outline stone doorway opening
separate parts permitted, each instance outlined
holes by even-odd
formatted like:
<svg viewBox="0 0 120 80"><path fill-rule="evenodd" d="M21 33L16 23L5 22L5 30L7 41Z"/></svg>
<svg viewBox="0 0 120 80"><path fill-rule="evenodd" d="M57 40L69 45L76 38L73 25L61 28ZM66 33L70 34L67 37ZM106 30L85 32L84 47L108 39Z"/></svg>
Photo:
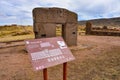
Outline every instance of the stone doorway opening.
<svg viewBox="0 0 120 80"><path fill-rule="evenodd" d="M61 23L57 24L56 25L56 36L60 36L64 38L65 38L65 34L64 30L65 24L59 24Z"/></svg>
<svg viewBox="0 0 120 80"><path fill-rule="evenodd" d="M56 36L62 36L62 24L56 24Z"/></svg>

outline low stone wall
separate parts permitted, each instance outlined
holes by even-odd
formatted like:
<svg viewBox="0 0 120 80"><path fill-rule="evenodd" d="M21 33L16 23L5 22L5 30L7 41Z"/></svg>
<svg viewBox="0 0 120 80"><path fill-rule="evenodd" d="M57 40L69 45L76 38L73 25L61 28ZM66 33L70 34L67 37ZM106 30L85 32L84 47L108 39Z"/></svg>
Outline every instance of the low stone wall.
<svg viewBox="0 0 120 80"><path fill-rule="evenodd" d="M92 27L92 24L89 22L87 22L86 25L86 35L94 35L107 36L120 36L120 30L118 29L110 29L106 26L101 27L103 28L97 27Z"/></svg>

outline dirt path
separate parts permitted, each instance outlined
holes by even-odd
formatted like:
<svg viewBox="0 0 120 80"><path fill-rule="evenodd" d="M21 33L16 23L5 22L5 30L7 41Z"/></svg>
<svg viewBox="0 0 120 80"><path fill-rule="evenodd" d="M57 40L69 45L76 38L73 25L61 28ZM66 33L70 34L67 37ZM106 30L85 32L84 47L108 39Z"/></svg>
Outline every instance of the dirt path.
<svg viewBox="0 0 120 80"><path fill-rule="evenodd" d="M78 46L71 49L75 54L76 52L75 56L79 58L80 60L81 58L81 61L85 59L83 58L92 57L94 58L96 54L97 55L110 51L112 48L116 47L120 47L120 37L116 37L106 36L79 36L78 39Z"/></svg>

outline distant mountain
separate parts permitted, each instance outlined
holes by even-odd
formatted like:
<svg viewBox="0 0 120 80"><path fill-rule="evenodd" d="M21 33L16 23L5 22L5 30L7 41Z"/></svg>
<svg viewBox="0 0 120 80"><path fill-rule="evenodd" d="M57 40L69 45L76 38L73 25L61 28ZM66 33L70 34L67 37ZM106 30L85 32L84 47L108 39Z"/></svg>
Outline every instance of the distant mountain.
<svg viewBox="0 0 120 80"><path fill-rule="evenodd" d="M120 27L120 17L115 17L117 18L108 18L98 19L88 20L86 20L91 22L93 26L97 27L98 25L98 27L101 26L116 27ZM78 21L79 24L83 26L85 26L86 21Z"/></svg>

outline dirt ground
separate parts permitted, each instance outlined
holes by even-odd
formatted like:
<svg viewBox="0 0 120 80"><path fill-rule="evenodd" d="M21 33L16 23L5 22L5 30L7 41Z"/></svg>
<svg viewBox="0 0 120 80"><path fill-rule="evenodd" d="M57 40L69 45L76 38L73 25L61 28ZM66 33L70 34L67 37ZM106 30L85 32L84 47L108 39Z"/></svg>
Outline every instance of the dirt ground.
<svg viewBox="0 0 120 80"><path fill-rule="evenodd" d="M71 50L76 59L74 61L68 62L68 74L67 76L68 80L120 80L120 37L106 36L79 36L78 39L78 45L76 46L70 47ZM42 75L42 71L36 71L38 72L33 71L33 70L28 54L25 49L24 42L22 41L18 42L4 43L0 43L0 80L43 80ZM49 80L62 80L62 65L63 64L59 65L49 68L48 69Z"/></svg>

